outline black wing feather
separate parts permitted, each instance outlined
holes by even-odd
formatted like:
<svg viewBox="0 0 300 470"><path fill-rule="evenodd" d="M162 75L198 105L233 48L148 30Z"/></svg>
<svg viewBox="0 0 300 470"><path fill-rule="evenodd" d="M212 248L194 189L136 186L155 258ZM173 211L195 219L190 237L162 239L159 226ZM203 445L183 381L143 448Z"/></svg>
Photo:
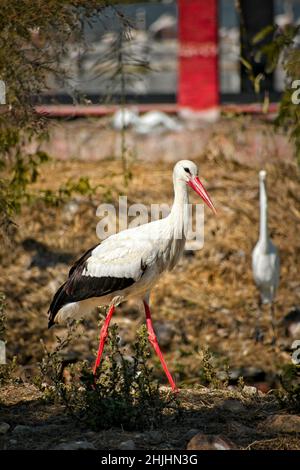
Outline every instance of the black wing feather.
<svg viewBox="0 0 300 470"><path fill-rule="evenodd" d="M75 262L72 266L69 271L69 277L71 276L76 269L80 269L81 273L82 272L86 264L86 262L90 256L92 252L99 244L97 244L88 250L77 260Z"/></svg>
<svg viewBox="0 0 300 470"><path fill-rule="evenodd" d="M49 318L48 328L50 328L54 323L55 316L63 306L69 303L83 300L94 297L100 297L127 288L136 281L132 278L122 278L105 276L101 277L87 276L82 276L82 273L93 250L97 245L90 249L80 258L74 263L69 272L69 278L57 291L54 296L48 312Z"/></svg>

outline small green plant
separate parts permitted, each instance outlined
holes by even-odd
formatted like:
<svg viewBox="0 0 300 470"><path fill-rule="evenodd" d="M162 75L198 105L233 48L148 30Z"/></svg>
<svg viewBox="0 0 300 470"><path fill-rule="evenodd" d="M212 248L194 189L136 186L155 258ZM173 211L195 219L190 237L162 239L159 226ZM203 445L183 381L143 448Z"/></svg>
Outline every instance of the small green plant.
<svg viewBox="0 0 300 470"><path fill-rule="evenodd" d="M244 377L243 376L239 376L237 384L238 389L242 394L243 388L244 390L245 384Z"/></svg>
<svg viewBox="0 0 300 470"><path fill-rule="evenodd" d="M21 382L22 380L16 376L16 370L18 365L16 356L14 356L11 361L10 361L6 364L0 364L0 387L1 385L12 384L17 384Z"/></svg>
<svg viewBox="0 0 300 470"><path fill-rule="evenodd" d="M130 358L126 357L120 349L118 332L118 328L115 324L110 330L106 348L107 353L97 372L96 378L93 376L90 365L85 362L74 364L69 367L70 379L68 384L63 382L63 364L59 353L70 341L74 335L74 330L69 330L67 338L59 343L55 351L51 353L47 352L41 366L41 375L39 379L39 385L43 389L45 398L63 403L70 414L76 419L94 429L103 429L115 426L130 430L135 429L154 428L158 426L166 413L173 413L177 410L178 404L174 394L161 391L157 382L153 379L152 368L148 366L149 353L146 327L142 327L138 332L138 337L133 347L133 353Z"/></svg>
<svg viewBox="0 0 300 470"><path fill-rule="evenodd" d="M67 334L65 338L56 337L57 344L53 351L49 351L43 341L41 340L44 351L44 356L40 364L40 374L34 378L34 384L44 392L44 399L52 401L55 400L64 400L66 391L66 387L63 380L63 373L65 364L61 353L73 340L79 338L79 334L77 332L77 327L82 322L78 321L68 324Z"/></svg>
<svg viewBox="0 0 300 470"><path fill-rule="evenodd" d="M78 181L69 180L56 191L48 189L41 191L36 195L32 195L31 198L33 201L37 199L41 200L50 206L58 206L62 204L67 202L74 194L90 197L94 196L97 192L98 188L105 186L100 184L92 186L88 177L80 177ZM104 200L110 200L112 196L111 195L111 191L109 188L104 195Z"/></svg>
<svg viewBox="0 0 300 470"><path fill-rule="evenodd" d="M12 376L17 364L17 360L14 356L13 360L8 363L0 364L0 385L6 384L12 380ZM0 292L0 341L5 343L6 337L6 324L5 301L5 295Z"/></svg>
<svg viewBox="0 0 300 470"><path fill-rule="evenodd" d="M219 374L215 362L214 358L212 354L207 347L202 350L202 362L201 375L201 379L204 384L213 388L218 389L226 388L228 384L228 367L226 367L223 374ZM225 375L223 379L221 375Z"/></svg>
<svg viewBox="0 0 300 470"><path fill-rule="evenodd" d="M300 413L300 365L289 364L284 367L282 372L279 378L280 380L281 388L275 393L282 406L289 408L291 410Z"/></svg>

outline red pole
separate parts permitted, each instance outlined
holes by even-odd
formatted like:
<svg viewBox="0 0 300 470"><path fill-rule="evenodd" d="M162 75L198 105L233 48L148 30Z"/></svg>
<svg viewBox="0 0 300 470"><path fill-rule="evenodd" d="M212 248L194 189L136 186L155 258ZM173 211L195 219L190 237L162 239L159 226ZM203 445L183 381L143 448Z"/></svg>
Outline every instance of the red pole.
<svg viewBox="0 0 300 470"><path fill-rule="evenodd" d="M218 66L217 42L218 25L217 0L178 0L179 16L179 71L178 102L179 106L196 110L201 110L218 107L219 103Z"/></svg>

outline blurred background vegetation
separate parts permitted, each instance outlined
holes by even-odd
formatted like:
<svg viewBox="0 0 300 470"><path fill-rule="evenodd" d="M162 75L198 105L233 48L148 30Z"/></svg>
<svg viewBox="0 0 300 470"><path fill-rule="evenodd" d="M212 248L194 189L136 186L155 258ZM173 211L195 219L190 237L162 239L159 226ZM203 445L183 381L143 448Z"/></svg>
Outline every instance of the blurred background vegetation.
<svg viewBox="0 0 300 470"><path fill-rule="evenodd" d="M33 140L41 144L48 137L47 116L37 112L35 106L39 101L41 94L48 90L49 77L63 84L65 80L70 79L69 72L62 59L67 54L70 44L84 47L83 25L101 17L104 23L108 7L112 10L120 25L118 40L106 57L100 59L106 62L107 79L111 84L130 79L131 74L127 72L124 55L120 43L128 38L131 26L126 18L115 6L117 2L76 0L67 2L55 0L32 2L28 0L13 0L9 2L1 1L0 8L0 76L6 87L6 105L0 106L0 236L7 235L12 227L14 214L20 210L22 204L29 202L32 198L27 186L38 179L40 165L49 160L49 155L37 147L34 152L28 151ZM87 178L81 178L76 182L68 183L61 189L58 195L54 195L50 188L44 194L47 203L53 202L77 192L81 194L94 193ZM84 96L73 95L74 102L84 101ZM123 165L124 173L128 172L125 159ZM137 59L137 66L141 65Z"/></svg>

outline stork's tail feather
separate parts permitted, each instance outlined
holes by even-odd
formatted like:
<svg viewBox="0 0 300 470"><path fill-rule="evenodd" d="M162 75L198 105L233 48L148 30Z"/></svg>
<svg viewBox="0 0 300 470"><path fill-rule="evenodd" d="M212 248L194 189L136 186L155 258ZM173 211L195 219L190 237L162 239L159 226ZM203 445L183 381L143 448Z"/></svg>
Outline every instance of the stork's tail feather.
<svg viewBox="0 0 300 470"><path fill-rule="evenodd" d="M67 295L64 288L65 288L66 283L64 283L57 291L54 296L51 303L48 311L49 319L48 324L48 328L51 328L55 323L55 318L58 312L63 305L65 305Z"/></svg>

